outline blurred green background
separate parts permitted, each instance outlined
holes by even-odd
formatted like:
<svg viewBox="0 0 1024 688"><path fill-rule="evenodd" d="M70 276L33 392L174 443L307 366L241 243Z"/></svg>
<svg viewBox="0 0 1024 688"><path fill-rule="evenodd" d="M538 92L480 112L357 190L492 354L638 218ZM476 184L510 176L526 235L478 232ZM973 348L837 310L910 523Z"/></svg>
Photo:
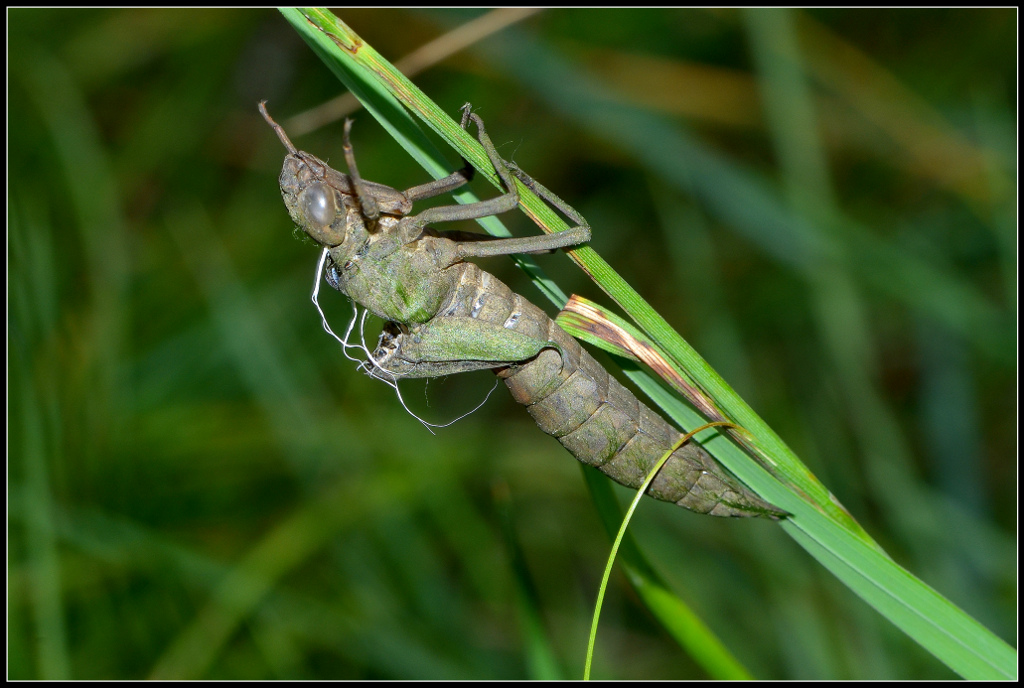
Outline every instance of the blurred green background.
<svg viewBox="0 0 1024 688"><path fill-rule="evenodd" d="M609 546L574 460L499 389L478 412L433 436L402 410L392 391L360 374L325 334L308 299L318 251L295 238L276 184L284 151L255 108L263 97L300 147L341 165L341 124L334 121L307 132L292 118L338 95L341 87L275 10L8 10L8 660L10 678L455 678L580 677L595 591ZM482 115L499 150L579 209L595 228L592 245L686 337L787 442L894 558L1010 643L1016 645L1016 9L989 10L815 11L552 10L536 13L438 62L429 56L415 82L453 115L466 100ZM756 676L764 678L948 678L953 674L843 587L772 523L711 519L647 500L631 530L660 571ZM598 638L596 678L701 678L706 675L651 618L619 575L612 582ZM338 16L392 62L435 39L450 48L480 11L344 10ZM427 178L366 113L357 111L353 139L363 176L401 189ZM412 408L442 423L476 406L494 379L482 373L402 387ZM539 258L566 291L602 298L563 255ZM544 307L538 292L503 259L484 265ZM350 317L345 300L328 289L322 298L336 330ZM520 213L506 222L518 235L537 231Z"/></svg>

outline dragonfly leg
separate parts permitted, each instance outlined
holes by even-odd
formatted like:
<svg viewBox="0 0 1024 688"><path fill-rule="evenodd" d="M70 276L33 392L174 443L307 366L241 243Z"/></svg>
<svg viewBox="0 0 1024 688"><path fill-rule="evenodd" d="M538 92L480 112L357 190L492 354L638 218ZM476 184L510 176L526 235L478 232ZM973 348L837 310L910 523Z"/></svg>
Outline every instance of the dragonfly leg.
<svg viewBox="0 0 1024 688"><path fill-rule="evenodd" d="M401 237L406 243L414 241L420 237L424 227L433 223L477 219L510 211L518 205L518 193L511 175L493 145L479 116L464 110L463 125L469 118L477 125L478 139L506 189L506 193L499 197L465 205L442 206L428 209L416 215L404 218L400 224Z"/></svg>
<svg viewBox="0 0 1024 688"><path fill-rule="evenodd" d="M459 170L444 178L410 188L402 193L411 201L420 200L437 196L453 191L471 181L475 175L475 168L463 157L463 167ZM459 126L465 131L469 118L470 104L466 103L462 108L463 115Z"/></svg>
<svg viewBox="0 0 1024 688"><path fill-rule="evenodd" d="M497 238L492 240L478 241L466 241L458 242L456 248L457 255L461 258L491 257L500 255L545 253L559 249L577 245L590 241L590 233L589 228L581 227L575 227L565 231L534 236L510 238Z"/></svg>
<svg viewBox="0 0 1024 688"><path fill-rule="evenodd" d="M516 163L499 158L500 164L495 163L496 170L506 170L521 181L524 185L539 197L571 220L576 225L565 231L549 235L551 237L561 237L561 240L546 241L547 237L538 237L539 241L533 246L524 243L522 248L514 248L515 244L508 244L510 250L500 250L490 242L488 247L480 252L465 252L465 256L487 256L511 253L542 253L557 249L589 242L591 237L591 229L586 219L574 208L539 182L523 171ZM465 128L470 118L479 123L479 117L471 113L470 104L466 103L462 108L463 114L460 125ZM495 149L491 145L489 153Z"/></svg>
<svg viewBox="0 0 1024 688"><path fill-rule="evenodd" d="M581 228L585 230L587 238L584 242L589 241L591 229L586 219L570 205L522 170L515 162L505 161L505 165L509 172L523 183L530 190L550 205L561 212L577 225L573 229Z"/></svg>
<svg viewBox="0 0 1024 688"><path fill-rule="evenodd" d="M413 187L402 192L410 201L416 201L434 197L454 191L472 180L475 174L475 168L463 159L464 167L444 178Z"/></svg>
<svg viewBox="0 0 1024 688"><path fill-rule="evenodd" d="M481 117L471 112L468 102L462 109L463 114L460 124L464 129L471 120L477 125L478 139L507 190L506 194L496 198L465 205L443 206L426 210L401 221L400 230L403 241L412 242L419 238L428 224L481 218L509 211L518 205L518 194L512 176L518 177L531 191L576 223L575 227L565 231L547 235L528 237L459 241L457 251L460 258L483 257L513 254L544 253L589 242L591 235L589 224L575 209L512 163L504 161L498 154L484 127ZM446 178L414 189L429 189L426 193L432 196L461 186L458 172Z"/></svg>
<svg viewBox="0 0 1024 688"><path fill-rule="evenodd" d="M358 171L350 139L350 132L353 120L346 118L343 131L343 146L344 156L355 191L361 207L363 216L372 222L377 220L380 214L376 198L366 190L361 176Z"/></svg>

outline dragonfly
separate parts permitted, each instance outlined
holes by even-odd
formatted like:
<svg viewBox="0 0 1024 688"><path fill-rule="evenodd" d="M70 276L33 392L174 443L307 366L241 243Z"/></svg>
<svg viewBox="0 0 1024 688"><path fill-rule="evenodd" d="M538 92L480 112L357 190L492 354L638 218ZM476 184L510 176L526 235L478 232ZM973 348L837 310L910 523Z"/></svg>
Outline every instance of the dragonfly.
<svg viewBox="0 0 1024 688"><path fill-rule="evenodd" d="M439 377L472 370L492 369L544 432L556 438L574 457L627 487L638 488L658 461L683 435L606 371L581 345L538 307L474 263L471 259L503 255L541 253L578 246L591 240L591 228L580 214L517 167L499 157L480 117L464 105L461 126L475 125L478 139L506 191L499 197L467 204L435 207L413 214L413 203L454 191L471 181L475 170L468 164L446 177L401 191L360 177L350 139L351 119L344 124L343 151L348 173L339 172L314 155L297 149L279 124L270 117L264 100L258 108L287 150L279 180L283 201L293 222L323 249L322 274L327 284L386 322L377 345L362 366L370 375L393 383L402 379ZM695 441L678 446L654 479L647 494L698 513L716 516L781 518L786 514L744 486ZM468 232L436 230L437 224L481 218L514 210L519 201L515 178L578 224L564 231L531 237L497 238Z"/></svg>

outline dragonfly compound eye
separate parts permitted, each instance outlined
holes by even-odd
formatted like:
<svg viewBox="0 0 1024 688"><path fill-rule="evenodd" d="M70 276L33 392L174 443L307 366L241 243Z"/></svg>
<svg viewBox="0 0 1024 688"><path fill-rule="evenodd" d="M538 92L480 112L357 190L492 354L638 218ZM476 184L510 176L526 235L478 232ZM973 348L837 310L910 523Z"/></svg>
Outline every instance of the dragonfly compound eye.
<svg viewBox="0 0 1024 688"><path fill-rule="evenodd" d="M323 184L315 184L306 188L302 195L301 204L305 217L313 224L319 227L329 227L335 220L337 213L334 190Z"/></svg>
<svg viewBox="0 0 1024 688"><path fill-rule="evenodd" d="M337 246L344 242L346 234L344 222L335 224L339 216L338 196L333 188L324 183L315 183L306 187L300 194L291 209L293 220L317 243L327 247Z"/></svg>

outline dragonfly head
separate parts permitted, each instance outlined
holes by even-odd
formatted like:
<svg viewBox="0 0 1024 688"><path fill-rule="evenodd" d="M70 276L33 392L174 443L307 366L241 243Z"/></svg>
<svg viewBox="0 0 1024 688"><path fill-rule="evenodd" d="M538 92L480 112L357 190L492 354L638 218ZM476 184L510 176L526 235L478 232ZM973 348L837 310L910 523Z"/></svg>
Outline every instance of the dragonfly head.
<svg viewBox="0 0 1024 688"><path fill-rule="evenodd" d="M332 169L320 159L295 147L279 124L272 119L266 109L266 101L261 101L259 107L262 116L275 131L287 151L279 179L279 183L285 205L293 221L318 244L330 248L342 244L346 238L348 222L346 208L352 193L352 186L348 177Z"/></svg>

